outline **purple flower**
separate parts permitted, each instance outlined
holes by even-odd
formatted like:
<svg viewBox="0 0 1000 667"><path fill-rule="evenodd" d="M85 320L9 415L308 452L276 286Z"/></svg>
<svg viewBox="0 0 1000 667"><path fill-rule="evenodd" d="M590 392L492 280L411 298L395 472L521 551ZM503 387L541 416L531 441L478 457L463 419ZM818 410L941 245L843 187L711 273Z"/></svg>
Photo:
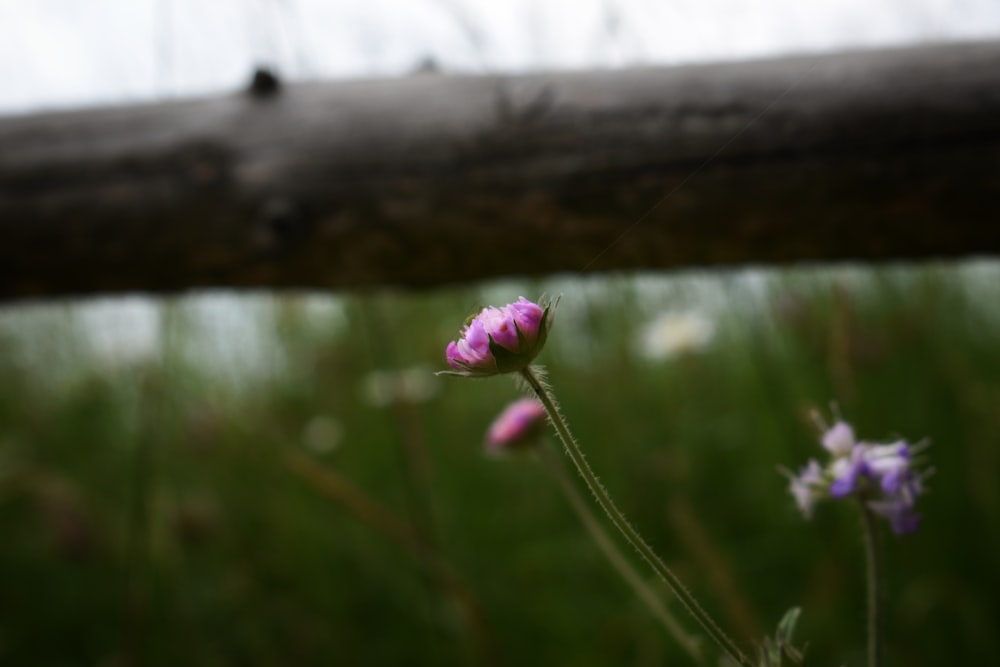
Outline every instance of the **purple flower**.
<svg viewBox="0 0 1000 667"><path fill-rule="evenodd" d="M856 441L852 427L845 422L840 421L822 434L821 444L830 454L830 459L824 467L814 459L796 475L790 475L790 490L798 507L807 518L811 517L816 502L825 498L838 499L852 496L861 499L872 512L888 520L893 531L898 534L913 532L919 526L920 517L915 508L917 497L922 494L924 474L915 469L913 455L914 448L904 441L886 444L876 444Z"/></svg>
<svg viewBox="0 0 1000 667"><path fill-rule="evenodd" d="M904 440L893 444L869 447L866 453L874 477L878 480L881 493L876 499L867 501L868 506L875 513L888 519L894 532L898 534L903 534L915 531L919 525L920 517L915 510L916 499L923 491L922 476L912 468L911 448Z"/></svg>
<svg viewBox="0 0 1000 667"><path fill-rule="evenodd" d="M835 455L842 456L848 454L854 446L856 442L853 430L850 425L842 421L838 421L834 426L825 432L821 440L823 447Z"/></svg>
<svg viewBox="0 0 1000 667"><path fill-rule="evenodd" d="M464 327L458 341L453 341L446 347L446 360L454 370L445 373L473 377L482 377L503 373L519 371L527 367L544 346L552 322L551 311L554 304L548 304L543 307L522 297L515 302L499 308L486 307Z"/></svg>
<svg viewBox="0 0 1000 667"><path fill-rule="evenodd" d="M541 432L546 415L546 411L540 401L530 398L524 398L510 404L496 419L491 425L487 434L486 443L493 450L509 449L524 446L534 443Z"/></svg>
<svg viewBox="0 0 1000 667"><path fill-rule="evenodd" d="M832 478L829 490L832 497L840 498L855 492L859 487L859 481L870 476L870 468L864 452L864 445L856 444L844 456L834 460L830 467Z"/></svg>
<svg viewBox="0 0 1000 667"><path fill-rule="evenodd" d="M882 490L887 493L898 493L912 475L910 464L910 449L907 443L901 441L890 445L872 446L867 449L865 455L869 467L874 475L880 479Z"/></svg>
<svg viewBox="0 0 1000 667"><path fill-rule="evenodd" d="M799 508L807 518L811 518L816 500L822 494L825 483L823 470L815 459L810 459L807 466L803 468L797 476L790 476L790 482L789 489L793 495Z"/></svg>
<svg viewBox="0 0 1000 667"><path fill-rule="evenodd" d="M870 501L866 504L874 513L889 520L893 532L897 534L905 534L913 532L919 527L920 516L914 509L915 497L909 499L903 496L896 496L884 500Z"/></svg>

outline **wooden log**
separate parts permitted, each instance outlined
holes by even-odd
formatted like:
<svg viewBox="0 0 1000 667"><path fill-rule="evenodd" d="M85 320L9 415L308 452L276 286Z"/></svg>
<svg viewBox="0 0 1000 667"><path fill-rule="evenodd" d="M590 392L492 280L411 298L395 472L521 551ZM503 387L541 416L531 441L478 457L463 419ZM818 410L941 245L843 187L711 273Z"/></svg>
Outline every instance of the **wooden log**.
<svg viewBox="0 0 1000 667"><path fill-rule="evenodd" d="M123 292L167 292L207 287L342 288L382 285L425 286L509 275L812 261L947 258L1000 253L1000 42L944 45L680 67L503 76L417 75L401 79L287 85L215 98L0 119L0 299Z"/></svg>

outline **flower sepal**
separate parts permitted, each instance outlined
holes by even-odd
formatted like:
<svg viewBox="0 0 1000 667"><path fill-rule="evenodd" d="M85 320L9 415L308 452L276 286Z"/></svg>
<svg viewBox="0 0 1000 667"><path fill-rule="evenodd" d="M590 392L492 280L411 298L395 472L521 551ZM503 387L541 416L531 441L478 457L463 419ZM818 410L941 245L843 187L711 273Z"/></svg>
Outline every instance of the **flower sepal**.
<svg viewBox="0 0 1000 667"><path fill-rule="evenodd" d="M476 378L489 377L500 373L495 362L491 365L472 366L460 361L452 361L451 364L455 370L444 370L436 371L435 375L441 375Z"/></svg>
<svg viewBox="0 0 1000 667"><path fill-rule="evenodd" d="M497 372L502 373L517 372L527 367L534 359L545 345L548 333L549 314L551 309L551 304L547 304L542 312L542 316L533 340L522 331L515 320L514 325L517 333L518 351L511 351L495 341L492 336L490 337L489 348L495 360Z"/></svg>

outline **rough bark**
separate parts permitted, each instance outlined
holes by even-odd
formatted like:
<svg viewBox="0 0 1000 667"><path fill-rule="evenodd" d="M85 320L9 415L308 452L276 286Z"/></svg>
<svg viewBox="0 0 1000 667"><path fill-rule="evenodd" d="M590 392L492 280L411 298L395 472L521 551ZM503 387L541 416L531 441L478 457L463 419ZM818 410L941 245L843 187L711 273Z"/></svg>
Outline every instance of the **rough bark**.
<svg viewBox="0 0 1000 667"><path fill-rule="evenodd" d="M426 75L390 80L291 85L209 99L0 119L0 299L130 291L161 292L207 287L336 288L381 285L425 286L508 275L753 263L774 264L805 261L945 258L1000 253L1000 43L979 43L668 68L483 77Z"/></svg>

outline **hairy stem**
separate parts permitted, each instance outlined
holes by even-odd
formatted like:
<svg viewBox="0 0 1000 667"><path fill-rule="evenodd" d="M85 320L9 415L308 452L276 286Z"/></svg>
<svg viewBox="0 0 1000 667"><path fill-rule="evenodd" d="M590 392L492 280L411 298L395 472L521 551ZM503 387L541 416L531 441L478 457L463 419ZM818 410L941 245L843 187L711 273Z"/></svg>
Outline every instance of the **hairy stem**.
<svg viewBox="0 0 1000 667"><path fill-rule="evenodd" d="M690 592L629 523L623 513L616 507L607 491L602 486L570 432L567 423L558 410L550 392L540 381L534 369L529 366L521 371L521 375L542 403L568 455L601 507L615 526L671 590L685 608L726 655L738 665L752 667L752 664L735 643L697 602Z"/></svg>
<svg viewBox="0 0 1000 667"><path fill-rule="evenodd" d="M697 665L702 661L698 640L688 634L643 577L638 573L601 525L585 500L567 475L566 471L560 460L556 458L547 446L538 447L540 457L551 473L562 491L592 538L615 569L671 635Z"/></svg>
<svg viewBox="0 0 1000 667"><path fill-rule="evenodd" d="M876 522L872 513L863 500L859 499L859 505L866 556L867 602L867 647L868 667L879 667L881 650L881 566Z"/></svg>

